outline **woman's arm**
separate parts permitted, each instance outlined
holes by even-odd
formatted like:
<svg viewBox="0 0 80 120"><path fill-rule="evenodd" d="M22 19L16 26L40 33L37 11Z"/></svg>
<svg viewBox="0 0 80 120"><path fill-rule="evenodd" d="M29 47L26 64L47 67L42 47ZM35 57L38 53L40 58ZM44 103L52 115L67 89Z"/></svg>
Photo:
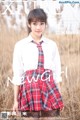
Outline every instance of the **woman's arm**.
<svg viewBox="0 0 80 120"><path fill-rule="evenodd" d="M21 57L21 52L19 47L20 47L17 43L14 48L13 59L13 67L12 65L13 69L13 77L12 81L14 85L14 98L13 111L16 111L14 112L18 113L18 100L19 88L21 84L21 77L23 73L23 69Z"/></svg>
<svg viewBox="0 0 80 120"><path fill-rule="evenodd" d="M18 85L14 85L14 101L15 103L18 99L19 87Z"/></svg>
<svg viewBox="0 0 80 120"><path fill-rule="evenodd" d="M61 63L60 56L57 45L55 43L55 47L54 58L54 62L53 60L55 68L54 73L54 78L56 83L58 84L60 84L61 81L62 83L61 70ZM59 85L59 86L60 86L61 85Z"/></svg>

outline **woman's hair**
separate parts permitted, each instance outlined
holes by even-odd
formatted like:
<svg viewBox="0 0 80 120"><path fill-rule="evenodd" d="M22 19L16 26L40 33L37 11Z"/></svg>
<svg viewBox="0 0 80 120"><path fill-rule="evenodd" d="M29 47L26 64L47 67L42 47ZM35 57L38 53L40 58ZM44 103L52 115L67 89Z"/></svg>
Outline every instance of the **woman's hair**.
<svg viewBox="0 0 80 120"><path fill-rule="evenodd" d="M36 21L34 22L40 21L41 22L45 22L46 25L47 21L47 16L43 9L39 8L38 8L31 10L28 15L27 18L28 25L29 24L31 24L31 22ZM31 31L31 30L28 26L28 35Z"/></svg>

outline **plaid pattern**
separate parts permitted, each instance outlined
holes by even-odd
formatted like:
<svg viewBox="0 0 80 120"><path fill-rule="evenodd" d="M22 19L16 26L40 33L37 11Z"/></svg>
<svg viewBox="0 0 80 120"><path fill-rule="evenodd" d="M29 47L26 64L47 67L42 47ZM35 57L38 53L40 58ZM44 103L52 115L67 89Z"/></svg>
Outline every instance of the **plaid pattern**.
<svg viewBox="0 0 80 120"><path fill-rule="evenodd" d="M38 68L41 69L45 67L43 67L44 65L44 56L41 44L43 43L41 42L38 46L37 44L39 54L38 59Z"/></svg>
<svg viewBox="0 0 80 120"><path fill-rule="evenodd" d="M55 109L62 109L63 107L63 103L62 98L60 94L53 78L53 74L52 70L46 69L44 69L44 57L41 45L37 45L39 53L38 64L38 68L35 70L30 70L26 71L24 78L24 84L20 86L20 90L18 99L19 103L19 110L24 111L28 110L31 111L40 111L42 110L47 111Z"/></svg>

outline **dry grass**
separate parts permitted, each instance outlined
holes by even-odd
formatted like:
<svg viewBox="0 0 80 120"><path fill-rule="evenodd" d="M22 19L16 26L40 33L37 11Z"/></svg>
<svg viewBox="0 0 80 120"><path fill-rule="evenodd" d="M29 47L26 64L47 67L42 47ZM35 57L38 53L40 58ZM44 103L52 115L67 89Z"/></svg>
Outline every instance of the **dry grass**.
<svg viewBox="0 0 80 120"><path fill-rule="evenodd" d="M62 75L63 81L61 84L61 90L65 106L63 111L61 113L61 117L63 117L67 119L68 120L79 120L80 116L80 84L79 86L80 80L79 76L80 70L80 59L80 36L78 35L56 35L52 34L54 35L46 35L53 40L55 40L59 48L60 54L61 55L62 71L64 71L64 73ZM7 78L8 76L12 77L12 57L14 45L16 42L16 41L21 39L27 36L25 32L23 31L17 34L13 31L11 30L9 34L5 28L4 26L3 29L0 33L0 111L6 109L11 109L13 104L13 87L10 83L9 87L7 87ZM67 77L65 71L66 65L67 67Z"/></svg>

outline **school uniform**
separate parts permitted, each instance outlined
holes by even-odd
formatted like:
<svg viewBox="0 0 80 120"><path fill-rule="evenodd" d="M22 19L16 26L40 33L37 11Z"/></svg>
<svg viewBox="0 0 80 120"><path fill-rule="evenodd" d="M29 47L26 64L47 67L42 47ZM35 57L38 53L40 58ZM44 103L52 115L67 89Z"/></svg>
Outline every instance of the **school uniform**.
<svg viewBox="0 0 80 120"><path fill-rule="evenodd" d="M50 111L58 109L58 110L63 108L63 103L62 98L56 84L61 81L61 67L60 58L57 46L56 47L56 43L51 40L48 39L43 36L42 37L39 43L35 43L35 40L29 35L28 37L16 43L13 56L13 74L14 72L13 80L12 80L14 85L20 85L19 96L18 95L19 106L19 110L22 111Z"/></svg>

